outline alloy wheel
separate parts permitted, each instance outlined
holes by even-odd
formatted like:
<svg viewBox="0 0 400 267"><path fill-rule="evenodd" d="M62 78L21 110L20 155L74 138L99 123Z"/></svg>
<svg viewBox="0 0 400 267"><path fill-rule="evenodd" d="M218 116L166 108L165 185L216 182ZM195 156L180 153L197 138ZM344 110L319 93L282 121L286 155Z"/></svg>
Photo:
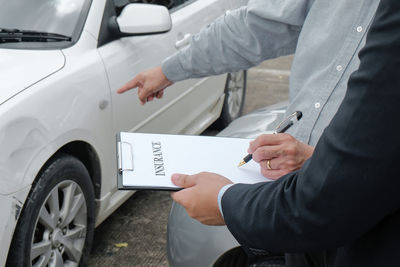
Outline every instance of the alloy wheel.
<svg viewBox="0 0 400 267"><path fill-rule="evenodd" d="M82 190L77 183L71 180L64 180L56 185L48 195L40 209L38 217L35 223L34 233L31 245L31 262L32 266L50 266L54 267L63 266L78 266L83 250L85 242L87 227L87 208L85 198Z"/></svg>

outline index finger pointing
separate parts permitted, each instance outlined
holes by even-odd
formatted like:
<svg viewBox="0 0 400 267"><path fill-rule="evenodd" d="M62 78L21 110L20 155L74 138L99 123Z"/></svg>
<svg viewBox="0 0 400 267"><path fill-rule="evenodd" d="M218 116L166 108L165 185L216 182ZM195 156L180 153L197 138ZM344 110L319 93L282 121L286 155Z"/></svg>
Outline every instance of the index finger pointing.
<svg viewBox="0 0 400 267"><path fill-rule="evenodd" d="M131 89L141 86L141 83L137 77L136 77L130 81L117 90L117 93L120 94L121 94Z"/></svg>

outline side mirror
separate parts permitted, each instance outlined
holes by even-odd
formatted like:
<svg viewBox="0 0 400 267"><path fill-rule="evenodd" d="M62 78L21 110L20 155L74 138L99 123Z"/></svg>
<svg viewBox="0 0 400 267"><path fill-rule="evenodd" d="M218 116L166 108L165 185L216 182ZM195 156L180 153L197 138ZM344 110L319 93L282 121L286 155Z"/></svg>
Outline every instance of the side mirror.
<svg viewBox="0 0 400 267"><path fill-rule="evenodd" d="M123 35L148 34L161 33L169 31L172 27L172 23L170 15L168 9L164 6L148 4L129 4L124 7L120 15L116 19L116 23L118 24L119 30Z"/></svg>

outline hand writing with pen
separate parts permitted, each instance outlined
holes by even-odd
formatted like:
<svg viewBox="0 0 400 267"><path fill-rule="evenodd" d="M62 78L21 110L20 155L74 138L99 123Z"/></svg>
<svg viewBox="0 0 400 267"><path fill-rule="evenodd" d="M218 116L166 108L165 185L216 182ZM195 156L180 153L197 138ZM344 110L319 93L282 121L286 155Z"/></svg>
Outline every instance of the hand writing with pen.
<svg viewBox="0 0 400 267"><path fill-rule="evenodd" d="M286 133L280 133L278 134L267 134L261 135L251 142L248 151L252 156L253 160L259 163L261 172L266 178L276 179L290 172L300 169L306 160L311 157L314 150L313 147L303 143Z"/></svg>
<svg viewBox="0 0 400 267"><path fill-rule="evenodd" d="M302 111L295 111L283 120L275 129L273 134L265 134L261 135L251 142L248 151L249 154L239 163L239 167L243 165L252 159L253 159L260 164L261 172L265 177L272 179L276 179L290 172L300 169L306 160L312 155L314 148L301 142L288 134L284 134L285 131L291 127L294 123L302 118Z"/></svg>

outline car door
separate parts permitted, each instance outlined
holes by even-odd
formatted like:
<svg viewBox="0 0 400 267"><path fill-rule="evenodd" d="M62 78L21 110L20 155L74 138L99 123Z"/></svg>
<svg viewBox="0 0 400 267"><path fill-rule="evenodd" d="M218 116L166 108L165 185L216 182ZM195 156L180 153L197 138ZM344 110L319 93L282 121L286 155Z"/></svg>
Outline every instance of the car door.
<svg viewBox="0 0 400 267"><path fill-rule="evenodd" d="M186 132L194 133L198 130L187 130L189 125L198 120L198 124L206 124L211 122L200 121L201 114L206 112L218 102L223 94L225 78L221 76L210 78L188 80L176 83L166 90L163 99L151 102L141 106L137 98L137 90L132 90L122 95L116 93L117 89L140 72L160 64L163 59L189 44L190 37L199 31L201 27L209 23L226 11L226 0L175 0L174 5L170 10L173 25L171 31L161 34L126 37L105 43L98 48L99 53L103 60L110 84L114 121L114 131L130 131L176 133Z"/></svg>

